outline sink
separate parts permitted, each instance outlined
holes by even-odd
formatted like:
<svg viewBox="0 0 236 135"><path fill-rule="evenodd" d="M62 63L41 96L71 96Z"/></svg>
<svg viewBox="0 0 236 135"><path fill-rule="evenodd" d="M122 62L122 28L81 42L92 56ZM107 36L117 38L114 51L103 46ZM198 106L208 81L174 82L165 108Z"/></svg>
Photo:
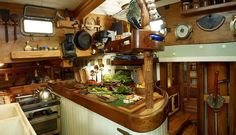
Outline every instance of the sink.
<svg viewBox="0 0 236 135"><path fill-rule="evenodd" d="M14 117L18 116L17 115L17 111L16 108L14 104L9 104L7 105L0 105L0 112L1 116L0 114L0 120L9 118Z"/></svg>
<svg viewBox="0 0 236 135"><path fill-rule="evenodd" d="M8 104L0 105L0 135L36 135L35 131L34 130L30 124L24 113L21 109L20 105L17 103L10 103L12 104Z"/></svg>

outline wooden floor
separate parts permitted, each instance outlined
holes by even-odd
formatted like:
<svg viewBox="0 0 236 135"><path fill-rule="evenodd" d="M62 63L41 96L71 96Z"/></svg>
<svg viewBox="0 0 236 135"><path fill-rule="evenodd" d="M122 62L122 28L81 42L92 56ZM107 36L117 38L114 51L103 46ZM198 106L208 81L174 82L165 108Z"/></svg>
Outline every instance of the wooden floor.
<svg viewBox="0 0 236 135"><path fill-rule="evenodd" d="M196 124L193 124L194 121L195 123L197 118L196 113L193 113L183 112L180 111L178 112L177 113L172 115L169 120L169 131L170 135L197 135L197 128ZM186 128L183 128L184 127Z"/></svg>

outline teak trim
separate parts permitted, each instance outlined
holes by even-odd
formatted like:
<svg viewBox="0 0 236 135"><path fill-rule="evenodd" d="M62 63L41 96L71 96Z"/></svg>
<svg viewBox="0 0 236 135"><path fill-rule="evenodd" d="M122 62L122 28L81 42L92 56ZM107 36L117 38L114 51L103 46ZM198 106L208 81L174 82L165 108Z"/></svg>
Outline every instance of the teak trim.
<svg viewBox="0 0 236 135"><path fill-rule="evenodd" d="M74 17L79 20L81 20L93 10L105 1L106 0L88 0L82 4L82 6L77 7L73 12Z"/></svg>
<svg viewBox="0 0 236 135"><path fill-rule="evenodd" d="M53 90L56 93L80 105L109 119L133 131L138 132L148 132L153 130L157 128L166 120L168 107L167 105L168 101L168 97L167 93L164 93L164 102L162 106L151 113L146 115L140 115L132 113L129 113L117 107L112 106L102 102L96 99L86 95L76 94L73 90L73 89L66 88L63 84L50 84L50 86Z"/></svg>

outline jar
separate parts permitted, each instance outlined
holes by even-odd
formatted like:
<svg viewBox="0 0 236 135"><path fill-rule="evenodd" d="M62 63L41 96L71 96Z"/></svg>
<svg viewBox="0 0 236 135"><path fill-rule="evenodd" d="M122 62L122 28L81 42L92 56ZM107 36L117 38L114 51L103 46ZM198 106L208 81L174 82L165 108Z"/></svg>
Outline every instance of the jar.
<svg viewBox="0 0 236 135"><path fill-rule="evenodd" d="M183 10L184 11L185 11L189 9L190 9L190 2L183 2L182 4L183 8L182 6Z"/></svg>
<svg viewBox="0 0 236 135"><path fill-rule="evenodd" d="M199 2L194 2L193 4L193 8L195 8L195 9L200 7L200 6Z"/></svg>
<svg viewBox="0 0 236 135"><path fill-rule="evenodd" d="M209 1L207 0L203 0L202 2L202 6L205 7L209 5Z"/></svg>

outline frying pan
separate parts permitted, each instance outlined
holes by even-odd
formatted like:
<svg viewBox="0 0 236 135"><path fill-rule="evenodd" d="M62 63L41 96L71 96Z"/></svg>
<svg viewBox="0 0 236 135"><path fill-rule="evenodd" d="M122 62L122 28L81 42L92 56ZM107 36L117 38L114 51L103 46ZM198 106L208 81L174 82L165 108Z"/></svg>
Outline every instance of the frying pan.
<svg viewBox="0 0 236 135"><path fill-rule="evenodd" d="M92 38L90 34L87 32L83 30L81 31L76 32L75 37L74 35L73 41L76 47L81 50L86 50L90 48L92 42Z"/></svg>

